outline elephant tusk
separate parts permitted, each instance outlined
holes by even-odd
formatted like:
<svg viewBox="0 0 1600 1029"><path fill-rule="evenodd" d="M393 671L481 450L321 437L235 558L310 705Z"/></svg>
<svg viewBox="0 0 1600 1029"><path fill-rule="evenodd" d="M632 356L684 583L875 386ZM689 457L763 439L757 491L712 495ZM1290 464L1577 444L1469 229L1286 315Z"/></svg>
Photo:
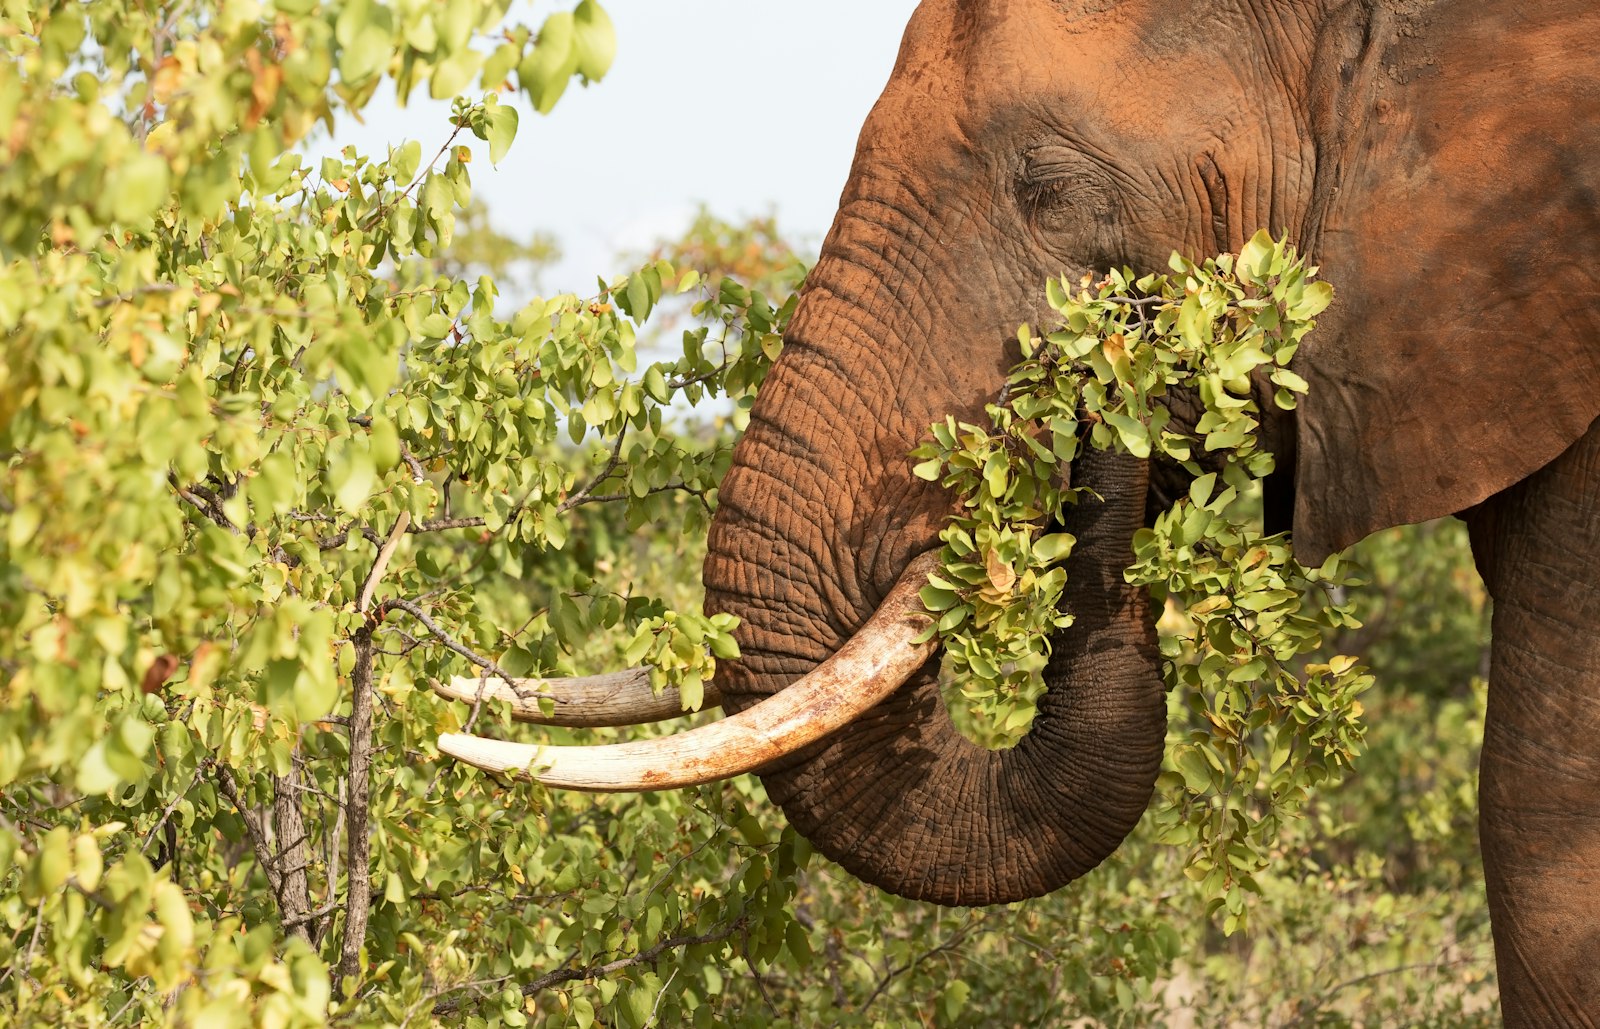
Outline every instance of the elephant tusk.
<svg viewBox="0 0 1600 1029"><path fill-rule="evenodd" d="M447 684L435 682L433 689L440 697L474 704L481 699L510 702L515 721L566 727L620 727L659 721L685 715L676 689L666 689L658 695L651 686L649 669L635 668L621 672L576 678L540 679L516 679L513 683L476 677L455 677ZM721 706L721 697L709 683L704 690L703 710ZM541 710L540 700L553 700L554 708L548 715Z"/></svg>
<svg viewBox="0 0 1600 1029"><path fill-rule="evenodd" d="M602 746L543 746L514 743L461 734L441 735L439 751L480 769L534 779L549 786L595 792L639 792L679 788L718 781L759 768L829 735L891 695L938 651L934 638L917 642L931 624L918 595L938 561L932 551L911 561L871 619L831 657L783 690L730 717L671 736Z"/></svg>

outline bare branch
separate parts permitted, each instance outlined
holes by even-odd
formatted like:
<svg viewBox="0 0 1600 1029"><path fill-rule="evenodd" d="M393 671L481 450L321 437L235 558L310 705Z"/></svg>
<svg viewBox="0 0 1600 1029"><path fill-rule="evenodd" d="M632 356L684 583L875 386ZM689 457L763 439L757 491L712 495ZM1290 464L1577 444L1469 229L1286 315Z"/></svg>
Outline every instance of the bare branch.
<svg viewBox="0 0 1600 1029"><path fill-rule="evenodd" d="M214 495L200 487L186 487L179 483L175 476L169 476L169 481L179 497L192 506L209 520L233 534L237 534L241 531L228 517Z"/></svg>
<svg viewBox="0 0 1600 1029"><path fill-rule="evenodd" d="M406 533L410 523L410 511L401 511L387 540L382 547L360 592L356 612L364 614L370 609L372 596L402 538Z"/></svg>
<svg viewBox="0 0 1600 1029"><path fill-rule="evenodd" d="M487 523L485 518L479 517L466 517L418 523L409 530L414 534L432 533L457 529L485 527Z"/></svg>
<svg viewBox="0 0 1600 1029"><path fill-rule="evenodd" d="M179 288L176 284L165 282L156 282L137 287L124 293L99 298L92 304L97 308L103 308L126 302L143 295L175 292Z"/></svg>
<svg viewBox="0 0 1600 1029"><path fill-rule="evenodd" d="M647 491L646 496L672 492L680 492L694 495L708 511L709 505L705 490L693 488L684 483L675 483L652 488ZM609 494L607 495L591 495L585 496L575 502L570 500L562 506L562 511L592 503L606 503L621 502L633 499L632 494Z"/></svg>
<svg viewBox="0 0 1600 1029"><path fill-rule="evenodd" d="M317 545L319 550L324 552L344 547L348 541L351 532L356 532L364 538L375 545L381 546L384 541L374 530L367 526L357 527L353 522L338 533L319 539Z"/></svg>

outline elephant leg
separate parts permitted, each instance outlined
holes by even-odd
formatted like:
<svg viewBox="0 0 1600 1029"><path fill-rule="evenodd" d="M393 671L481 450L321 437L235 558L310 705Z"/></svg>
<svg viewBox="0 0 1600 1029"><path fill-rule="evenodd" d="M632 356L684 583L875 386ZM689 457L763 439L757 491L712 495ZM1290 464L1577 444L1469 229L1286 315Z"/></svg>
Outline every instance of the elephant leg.
<svg viewBox="0 0 1600 1029"><path fill-rule="evenodd" d="M1491 675L1480 781L1480 830L1504 1017L1508 1026L1600 1026L1600 427L1599 423L1551 465L1467 514L1477 560L1494 601Z"/></svg>

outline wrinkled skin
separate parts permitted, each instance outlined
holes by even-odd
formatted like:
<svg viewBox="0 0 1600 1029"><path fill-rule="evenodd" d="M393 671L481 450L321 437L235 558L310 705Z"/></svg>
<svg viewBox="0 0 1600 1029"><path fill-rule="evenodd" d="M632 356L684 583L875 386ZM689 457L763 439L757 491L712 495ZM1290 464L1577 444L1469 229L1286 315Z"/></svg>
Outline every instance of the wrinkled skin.
<svg viewBox="0 0 1600 1029"><path fill-rule="evenodd" d="M1506 1019L1512 1025L1594 1025L1600 1018L1600 435L1600 86L1600 9L1590 0L1211 0L926 0L910 24L892 79L866 124L837 218L723 489L705 569L709 608L739 615L743 659L718 671L729 708L745 707L812 668L861 625L910 559L934 546L951 498L911 475L907 452L945 415L977 420L1013 361L1016 324L1043 318L1042 281L1117 265L1159 269L1173 249L1195 257L1237 249L1258 227L1288 233L1339 291L1295 365L1312 387L1299 412L1264 426L1281 471L1268 504L1308 565L1382 527L1460 512L1497 607L1480 819ZM763 772L771 794L820 850L886 890L945 903L985 904L1048 892L1112 852L1144 810L1159 762L1163 711L1148 605L1120 582L1131 532L1173 487L1125 459L1097 458L1072 473L1107 497L1068 527L1084 537L1066 602L1080 622L1056 641L1038 724L1014 752L984 752L956 735L936 696L932 666L854 726Z"/></svg>

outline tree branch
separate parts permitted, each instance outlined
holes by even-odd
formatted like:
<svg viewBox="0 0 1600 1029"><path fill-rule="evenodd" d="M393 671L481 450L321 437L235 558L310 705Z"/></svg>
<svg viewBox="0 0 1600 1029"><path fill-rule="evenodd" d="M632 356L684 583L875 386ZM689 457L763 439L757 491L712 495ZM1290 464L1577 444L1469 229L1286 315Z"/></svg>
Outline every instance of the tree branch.
<svg viewBox="0 0 1600 1029"><path fill-rule="evenodd" d="M189 784L181 790L177 791L156 822L145 837L140 847L140 853L147 853L155 839L182 801L194 788L209 769L213 762L209 757L201 762Z"/></svg>
<svg viewBox="0 0 1600 1029"><path fill-rule="evenodd" d="M952 935L949 939L914 958L905 964L888 970L873 992L861 1006L858 1013L863 1015L898 976L913 970L932 957L950 951L961 945L973 931L989 921L986 914L970 920Z"/></svg>
<svg viewBox="0 0 1600 1029"><path fill-rule="evenodd" d="M357 613L365 614L370 608L372 596L402 538L406 533L410 523L410 515L408 511L401 511L387 540L382 547L361 589L357 605Z"/></svg>
<svg viewBox="0 0 1600 1029"><path fill-rule="evenodd" d="M345 812L348 829L346 856L347 875L346 896L346 914L340 951L341 955L334 982L334 994L338 996L341 981L360 973L360 954L365 938L371 902L370 873L370 800L373 714L372 699L374 648L371 627L363 627L354 634L355 663L352 675L352 710L350 724L350 758ZM404 525L397 524L394 541L403 533Z"/></svg>
<svg viewBox="0 0 1600 1029"><path fill-rule="evenodd" d="M487 526L486 519L482 517L464 517L415 524L410 530L414 534L432 533L465 528L474 528Z"/></svg>
<svg viewBox="0 0 1600 1029"><path fill-rule="evenodd" d="M495 662L476 653L458 642L441 627L419 606L408 600L396 598L384 601L377 609L376 620L381 621L389 608L405 611L420 622L446 648L463 657L477 667L501 680L516 690L520 689L516 681Z"/></svg>
<svg viewBox="0 0 1600 1029"><path fill-rule="evenodd" d="M260 819L244 800L237 783L228 767L218 762L213 767L218 788L238 812L249 836L259 864L268 880L269 886L277 899L281 885L281 876L276 867L276 859Z"/></svg>
<svg viewBox="0 0 1600 1029"><path fill-rule="evenodd" d="M311 911L309 876L308 836L302 799L301 764L298 744L291 754L290 768L285 775L272 777L274 789L273 810L274 830L279 847L280 909L285 920L284 931L310 941L310 936L304 916Z"/></svg>
<svg viewBox="0 0 1600 1029"><path fill-rule="evenodd" d="M557 513L564 513L588 502L595 489L611 475L621 465L621 452L627 435L626 428L618 434L605 465L589 482L576 493L572 494L558 506Z"/></svg>
<svg viewBox="0 0 1600 1029"><path fill-rule="evenodd" d="M606 963L553 971L522 985L520 989L524 997L531 997L543 991L566 982L603 978L640 965L650 964L669 951L726 940L745 927L749 916L741 916L733 921L702 935L681 935L664 939L635 955ZM436 1016L453 1014L464 1006L465 1000L457 999L436 1004L433 1011Z"/></svg>
<svg viewBox="0 0 1600 1029"><path fill-rule="evenodd" d="M192 506L209 520L236 535L241 531L227 516L213 493L208 498L202 495L210 492L199 487L184 487L175 476L169 476L169 481L179 497Z"/></svg>

